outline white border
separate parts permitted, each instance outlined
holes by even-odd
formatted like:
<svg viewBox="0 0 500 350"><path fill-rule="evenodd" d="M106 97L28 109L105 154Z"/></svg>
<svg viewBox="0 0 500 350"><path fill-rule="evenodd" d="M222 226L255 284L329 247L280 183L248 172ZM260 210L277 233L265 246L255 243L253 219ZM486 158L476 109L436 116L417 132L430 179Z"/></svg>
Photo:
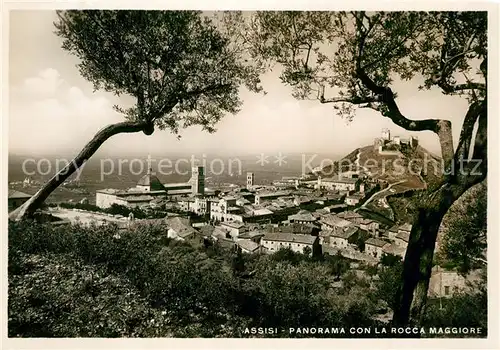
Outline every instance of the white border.
<svg viewBox="0 0 500 350"><path fill-rule="evenodd" d="M208 348L212 349L231 348L247 349L262 348L308 348L312 346L317 349L362 348L452 348L460 349L471 348L483 349L500 348L499 335L495 330L499 328L499 280L497 270L499 263L499 232L498 228L499 190L498 181L500 173L498 164L499 148L499 110L498 106L499 88L499 16L497 3L482 1L377 1L379 2L352 0L334 4L329 0L308 1L304 0L255 0L250 3L236 0L220 0L203 2L199 0L172 0L168 1L152 0L135 1L125 0L79 1L32 1L2 2L2 67L1 74L3 86L1 98L2 114L1 130L2 134L1 181L0 187L2 198L0 206L2 230L2 349L25 349L38 348L57 349L80 348L102 349L113 347L129 349L134 348ZM488 84L489 103L488 110L489 117L488 136L488 261L489 335L487 339L298 339L128 339L19 339L7 338L7 217L6 202L8 181L7 176L8 152L8 106L9 10L15 9L46 10L58 8L62 9L105 8L136 9L179 9L222 10L236 9L243 10L274 10L278 9L309 10L351 10L356 7L366 10L488 10L489 51Z"/></svg>

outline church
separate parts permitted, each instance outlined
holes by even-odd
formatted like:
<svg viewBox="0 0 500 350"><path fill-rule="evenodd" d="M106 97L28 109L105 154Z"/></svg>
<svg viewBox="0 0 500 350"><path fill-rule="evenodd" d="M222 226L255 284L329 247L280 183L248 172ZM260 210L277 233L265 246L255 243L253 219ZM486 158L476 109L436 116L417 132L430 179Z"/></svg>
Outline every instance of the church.
<svg viewBox="0 0 500 350"><path fill-rule="evenodd" d="M156 199L165 199L169 197L198 196L205 196L205 180L204 167L198 166L192 167L192 172L190 180L185 183L170 183L162 184L150 167L148 173L138 180L136 187L125 190L111 189L104 189L96 191L96 205L101 208L108 208L114 204L130 207L143 207L148 206Z"/></svg>

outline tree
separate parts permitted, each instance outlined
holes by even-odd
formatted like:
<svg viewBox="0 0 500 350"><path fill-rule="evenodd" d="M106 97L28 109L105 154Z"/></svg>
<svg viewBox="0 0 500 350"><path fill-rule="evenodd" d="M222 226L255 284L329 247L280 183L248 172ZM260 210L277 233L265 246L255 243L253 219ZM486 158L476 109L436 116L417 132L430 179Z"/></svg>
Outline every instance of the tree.
<svg viewBox="0 0 500 350"><path fill-rule="evenodd" d="M212 133L216 123L227 113L236 113L242 103L237 94L242 84L255 93L261 91L259 76L260 69L256 61L245 59L242 38L228 25L239 20L238 14L220 15L211 19L196 11L122 11L72 10L67 11L57 11L56 34L63 39L62 48L80 59L78 66L81 75L93 84L95 90L102 89L118 96L127 95L133 98L135 102L130 108L115 106L116 110L124 115L125 121L104 127L94 137L69 164L48 181L33 197L17 210L11 213L11 218L20 219L32 215L52 192L91 157L107 139L117 134L142 132L146 135L151 135L155 129L168 129L177 134L180 128L197 125Z"/></svg>
<svg viewBox="0 0 500 350"><path fill-rule="evenodd" d="M384 266L394 266L401 263L401 257L396 255L391 254L383 253L381 259L380 258L380 263Z"/></svg>
<svg viewBox="0 0 500 350"><path fill-rule="evenodd" d="M441 242L438 256L442 263L456 267L460 273L466 275L470 270L482 267L486 265L486 250L487 210L486 185L482 183L473 188L461 198L462 206L454 205L446 216L443 221L443 238ZM460 204L458 201L454 204Z"/></svg>
<svg viewBox="0 0 500 350"><path fill-rule="evenodd" d="M379 299L384 300L388 305L395 313L399 306L398 289L402 282L402 277L403 265L401 262L397 262L391 266L386 266L382 267L379 276L379 280L377 283L377 287L375 292L375 296Z"/></svg>
<svg viewBox="0 0 500 350"><path fill-rule="evenodd" d="M431 186L414 197L416 212L404 264L400 303L394 315L395 324L406 324L420 321L426 300L436 239L441 222L450 207L465 191L487 178L487 12L260 12L255 14L244 29L250 31L249 39L254 45L252 54L282 68L281 81L292 87L293 95L299 99L317 100L321 103L333 105L338 114L349 119L353 118L357 108L366 108L389 119L397 125L409 131L432 131L439 137L445 173L436 186ZM468 100L469 107L464 120L457 149L453 147L451 122L444 119L413 120L399 109L396 94L391 87L396 77L406 80L417 79L424 81L420 89L439 89L444 95L459 95Z"/></svg>

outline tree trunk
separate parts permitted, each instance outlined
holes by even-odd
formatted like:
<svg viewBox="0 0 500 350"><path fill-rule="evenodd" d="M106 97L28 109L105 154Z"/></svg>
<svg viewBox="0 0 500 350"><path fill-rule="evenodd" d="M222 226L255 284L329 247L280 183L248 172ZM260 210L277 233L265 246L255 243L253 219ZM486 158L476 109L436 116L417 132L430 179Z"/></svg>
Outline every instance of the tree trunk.
<svg viewBox="0 0 500 350"><path fill-rule="evenodd" d="M425 202L420 207L417 218L412 227L404 261L403 276L403 284L399 292L399 296L400 302L398 310L395 311L393 320L394 324L399 326L414 325L418 325L422 320L423 313L427 298L429 283L432 271L434 250L438 232L443 218L455 201L471 186L453 185L446 183L438 189L432 192L425 198Z"/></svg>
<svg viewBox="0 0 500 350"><path fill-rule="evenodd" d="M14 211L9 214L9 219L18 220L32 216L34 213L43 203L52 192L86 162L99 148L105 141L114 135L122 133L133 133L142 131L147 135L151 135L154 130L153 124L143 121L136 122L128 121L110 125L100 130L93 138L71 162L56 174L35 194L25 203Z"/></svg>
<svg viewBox="0 0 500 350"><path fill-rule="evenodd" d="M395 312L393 321L397 325L404 326L418 322L421 313L426 301L431 273L434 250L438 232L442 219L449 208L441 208L429 207L420 211L419 216L412 228L404 262L403 277L403 285L400 291L400 304L399 309Z"/></svg>

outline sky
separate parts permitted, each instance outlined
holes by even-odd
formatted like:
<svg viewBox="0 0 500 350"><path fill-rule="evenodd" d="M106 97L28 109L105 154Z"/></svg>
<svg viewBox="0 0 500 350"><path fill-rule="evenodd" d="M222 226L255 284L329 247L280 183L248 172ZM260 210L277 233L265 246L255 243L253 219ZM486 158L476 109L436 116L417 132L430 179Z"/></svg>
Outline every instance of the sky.
<svg viewBox="0 0 500 350"><path fill-rule="evenodd" d="M440 154L438 138L433 132L409 133L374 111L367 109L358 110L353 121L348 123L335 114L333 106L315 101L298 101L291 96L291 89L280 82L278 70L262 75L262 82L267 94L256 94L243 90L240 95L244 103L238 115L228 115L219 122L216 133L210 135L197 126L182 130L180 140L168 131L156 131L151 137L140 133L114 136L103 145L100 152L109 155L178 153L233 154L257 154L261 152L304 153L314 153L344 155L356 148L372 144L374 138L380 136L381 128L389 128L392 135L417 136L421 145L436 154ZM26 155L64 155L76 153L104 126L123 120L122 116L112 109L113 104L124 105L130 102L125 98L118 98L109 93L94 91L90 83L80 76L76 65L79 61L61 48L61 40L54 33L55 12L46 10L30 11L15 10L10 12L9 79L9 152ZM392 89L397 92L400 109L410 119L440 118L452 121L455 146L457 144L461 126L467 109L467 102L464 98L444 96L437 90L419 92L416 87L422 82L413 80L408 82L396 81Z"/></svg>

